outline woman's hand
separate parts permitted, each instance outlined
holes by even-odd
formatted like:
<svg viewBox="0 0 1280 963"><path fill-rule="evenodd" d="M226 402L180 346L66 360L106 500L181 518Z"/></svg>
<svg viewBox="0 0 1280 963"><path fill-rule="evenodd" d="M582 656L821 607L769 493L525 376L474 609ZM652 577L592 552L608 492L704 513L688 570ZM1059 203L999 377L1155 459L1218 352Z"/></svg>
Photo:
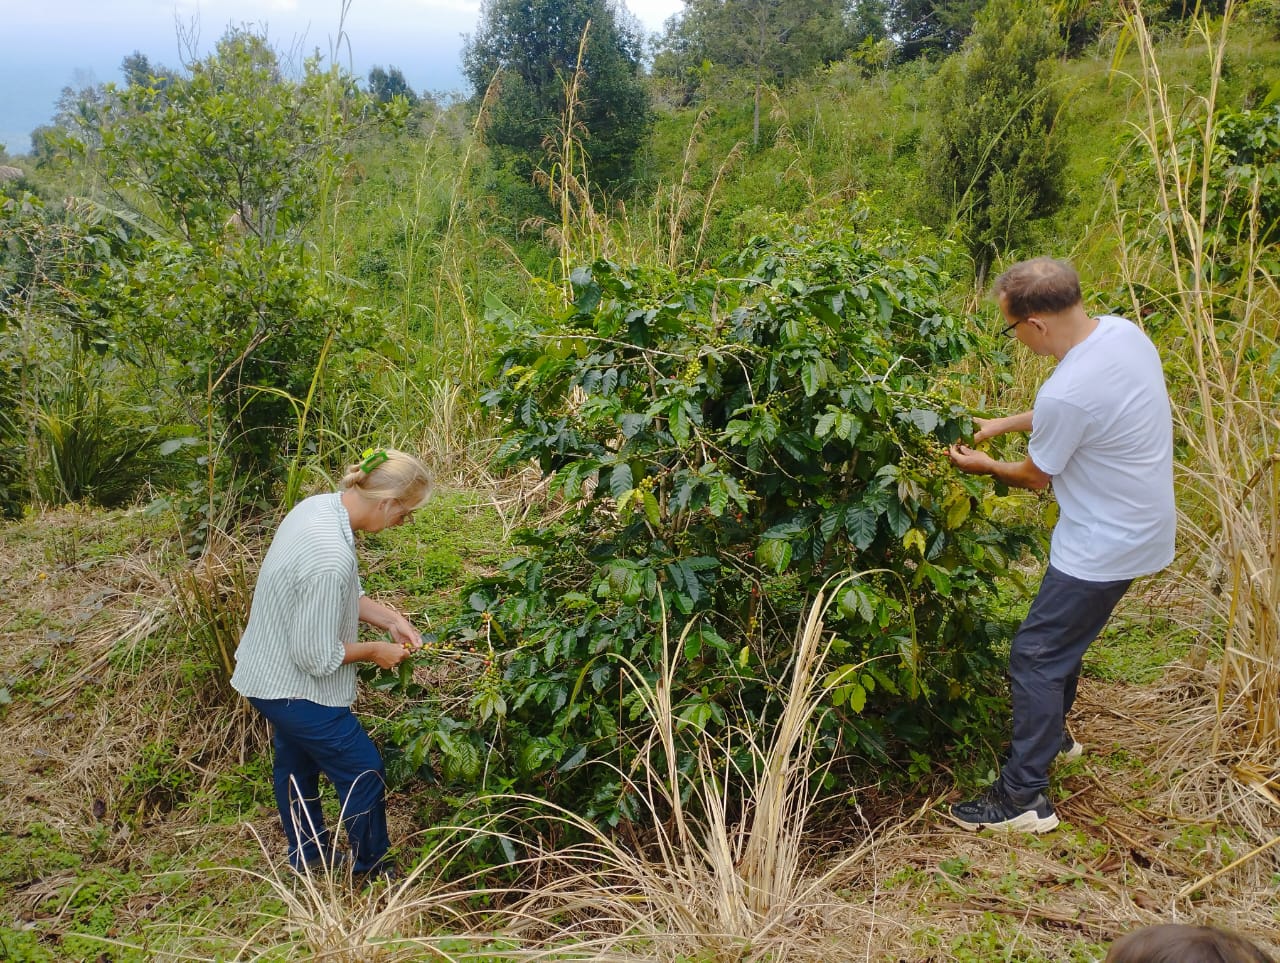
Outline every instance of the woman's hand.
<svg viewBox="0 0 1280 963"><path fill-rule="evenodd" d="M397 621L387 627L394 643L400 645L406 653L413 653L423 648L423 641L421 635L405 617L398 617Z"/></svg>
<svg viewBox="0 0 1280 963"><path fill-rule="evenodd" d="M380 641L345 643L344 665L354 662L366 662L373 663L384 669L392 669L400 665L411 653L409 648L397 642Z"/></svg>
<svg viewBox="0 0 1280 963"><path fill-rule="evenodd" d="M400 646L406 652L411 653L423 648L423 641L420 634L413 626L408 619L387 605L377 602L365 595L359 598L359 619L389 633L394 643Z"/></svg>
<svg viewBox="0 0 1280 963"><path fill-rule="evenodd" d="M410 650L402 644L391 642L375 642L369 644L371 648L368 660L374 663L383 669L393 669L400 665L410 654Z"/></svg>

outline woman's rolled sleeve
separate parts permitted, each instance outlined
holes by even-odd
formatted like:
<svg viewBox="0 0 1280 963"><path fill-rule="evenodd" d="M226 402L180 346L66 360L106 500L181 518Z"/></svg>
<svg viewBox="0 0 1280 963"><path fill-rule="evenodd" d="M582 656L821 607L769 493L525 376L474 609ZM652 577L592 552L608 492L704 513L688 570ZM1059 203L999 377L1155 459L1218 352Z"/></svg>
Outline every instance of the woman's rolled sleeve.
<svg viewBox="0 0 1280 963"><path fill-rule="evenodd" d="M349 605L347 586L349 575L337 572L321 572L312 576L301 586L289 635L289 656L299 670L315 677L330 676L342 665L345 653L342 628L348 620L348 614L345 610Z"/></svg>

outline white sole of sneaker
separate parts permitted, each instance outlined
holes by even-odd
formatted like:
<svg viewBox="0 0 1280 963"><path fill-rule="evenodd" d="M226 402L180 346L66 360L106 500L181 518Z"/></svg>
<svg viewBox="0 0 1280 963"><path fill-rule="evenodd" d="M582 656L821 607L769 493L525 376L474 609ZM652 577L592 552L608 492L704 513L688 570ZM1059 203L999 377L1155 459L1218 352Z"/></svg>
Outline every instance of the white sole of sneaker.
<svg viewBox="0 0 1280 963"><path fill-rule="evenodd" d="M1084 746L1078 742L1074 742L1070 748L1059 753L1056 758L1059 762L1073 761L1082 757L1084 753Z"/></svg>
<svg viewBox="0 0 1280 963"><path fill-rule="evenodd" d="M1059 826L1060 821L1055 812L1045 817L1039 817L1033 809L1010 819L999 822L987 823L972 823L959 819L947 811L948 818L966 830L975 832L984 829L989 829L1005 832L1020 832L1039 834L1051 831Z"/></svg>

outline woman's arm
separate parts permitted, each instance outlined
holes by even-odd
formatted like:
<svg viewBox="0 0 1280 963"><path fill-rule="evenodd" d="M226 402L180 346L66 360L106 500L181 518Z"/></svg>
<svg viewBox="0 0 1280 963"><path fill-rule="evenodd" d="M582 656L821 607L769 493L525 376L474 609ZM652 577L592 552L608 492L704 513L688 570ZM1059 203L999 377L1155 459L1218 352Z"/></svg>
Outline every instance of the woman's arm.
<svg viewBox="0 0 1280 963"><path fill-rule="evenodd" d="M391 669L396 667L411 654L409 648L397 643L381 641L372 642L344 643L343 665L355 662L372 662L384 669Z"/></svg>
<svg viewBox="0 0 1280 963"><path fill-rule="evenodd" d="M345 643L343 664L354 662L372 662L384 669L391 669L397 666L414 651L422 647L422 638L405 617L386 605L376 601L365 595L361 595L358 602L358 617L361 621L390 633L394 642L381 641Z"/></svg>
<svg viewBox="0 0 1280 963"><path fill-rule="evenodd" d="M421 636L408 620L402 615L383 603L378 602L366 595L361 595L359 599L358 617L361 621L389 632L395 642L401 646L410 650L420 648L422 644Z"/></svg>

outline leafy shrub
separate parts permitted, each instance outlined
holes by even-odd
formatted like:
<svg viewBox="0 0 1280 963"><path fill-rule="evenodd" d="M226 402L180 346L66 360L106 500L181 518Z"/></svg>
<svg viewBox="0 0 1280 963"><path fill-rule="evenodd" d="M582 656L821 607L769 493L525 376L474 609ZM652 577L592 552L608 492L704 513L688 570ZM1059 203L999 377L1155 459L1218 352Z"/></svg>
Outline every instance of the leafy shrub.
<svg viewBox="0 0 1280 963"><path fill-rule="evenodd" d="M1260 28L1269 32L1272 37L1280 37L1280 0L1248 0L1244 10L1245 21L1254 24Z"/></svg>
<svg viewBox="0 0 1280 963"><path fill-rule="evenodd" d="M96 277L101 260L119 246L120 238L95 208L72 200L55 205L11 182L0 186L0 333L0 477L0 513L15 517L30 499L59 502L93 496L103 504L127 499L142 481L139 473L154 466L153 419L124 403L119 391L107 385L109 362L97 360L113 346L110 331L87 315L82 289L88 278Z"/></svg>
<svg viewBox="0 0 1280 963"><path fill-rule="evenodd" d="M1216 228L1206 240L1212 244L1216 253L1224 253L1247 238L1253 230L1260 245L1275 243L1280 231L1280 99L1263 106L1254 110L1225 111L1219 116L1214 154L1209 163L1210 178L1205 200L1209 222ZM1184 156L1195 159L1200 146L1193 123L1183 126L1180 146Z"/></svg>
<svg viewBox="0 0 1280 963"><path fill-rule="evenodd" d="M471 612L453 631L452 645L478 648L485 664L464 719L428 701L399 720L400 741L411 767L439 751L446 780L525 787L610 823L633 815L628 728L644 711L620 669L627 662L650 681L656 677L662 634L688 630L672 696L688 766L699 736L750 720L757 732L777 714L776 693L792 656L792 631L808 598L833 576L863 573L838 599L830 712L820 722L824 752L884 760L898 744L925 748L974 714L997 665L992 650L1010 628L989 609L997 579L1032 540L1025 529L993 526L982 506L983 483L947 468L943 448L971 430L942 369L974 348L971 338L940 298L947 280L935 258L917 251L906 234L858 235L856 225L833 219L814 229L795 228L756 238L720 271L686 279L598 262L573 274L574 302L562 315L513 323L487 402L507 424L502 454L510 465L536 460L570 510L555 528L523 533L526 552L470 591Z"/></svg>
<svg viewBox="0 0 1280 963"><path fill-rule="evenodd" d="M85 142L78 145L133 207L121 217L125 225L139 224L118 256L108 258L93 290L93 310L135 351L154 363L164 363L180 398L220 443L201 457L214 460L219 476L208 485L233 492L250 507L284 477L299 434L300 418L333 340L359 347L351 307L337 295L313 246L302 241L334 188L365 102L355 91L352 79L309 58L298 80L284 78L276 55L263 37L234 28L217 43L214 52L162 87L135 84L120 90L91 118L102 144L93 152Z"/></svg>
<svg viewBox="0 0 1280 963"><path fill-rule="evenodd" d="M1205 278L1228 289L1249 272L1245 268L1253 261L1255 269L1274 276L1280 269L1275 247L1280 232L1280 100L1255 109L1219 108L1210 120L1199 110L1177 122L1175 135L1156 155L1143 150L1126 170L1121 195L1126 215L1150 229L1133 233L1130 243L1144 254L1163 260L1192 258L1194 245L1203 245ZM1138 289L1146 309L1154 313L1147 323L1158 331L1170 321L1167 269L1145 279ZM1200 235L1192 242L1163 214L1151 217L1152 198L1163 197L1158 185L1163 178L1179 207L1195 220ZM1222 319L1246 314L1258 306L1249 299L1215 294L1212 310ZM1211 122L1213 133L1207 164L1205 153L1205 126Z"/></svg>

